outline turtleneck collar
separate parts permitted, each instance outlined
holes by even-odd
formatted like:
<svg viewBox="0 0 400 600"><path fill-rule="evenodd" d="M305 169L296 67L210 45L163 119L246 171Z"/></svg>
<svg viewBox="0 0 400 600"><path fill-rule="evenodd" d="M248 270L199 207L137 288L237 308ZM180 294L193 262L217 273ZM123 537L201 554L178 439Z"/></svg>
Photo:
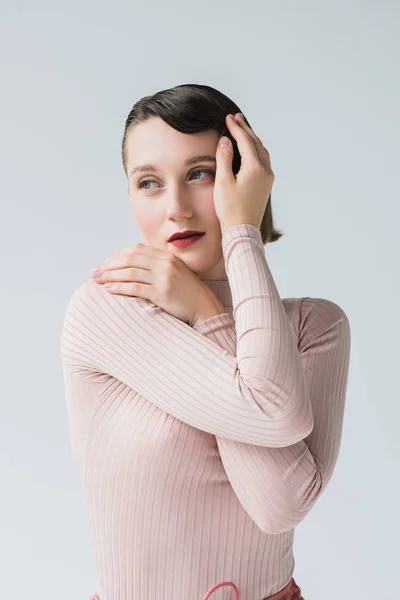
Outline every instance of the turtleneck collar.
<svg viewBox="0 0 400 600"><path fill-rule="evenodd" d="M224 278L220 279L200 279L207 286L223 305L224 307L228 309L232 308L232 298L231 291L228 278Z"/></svg>

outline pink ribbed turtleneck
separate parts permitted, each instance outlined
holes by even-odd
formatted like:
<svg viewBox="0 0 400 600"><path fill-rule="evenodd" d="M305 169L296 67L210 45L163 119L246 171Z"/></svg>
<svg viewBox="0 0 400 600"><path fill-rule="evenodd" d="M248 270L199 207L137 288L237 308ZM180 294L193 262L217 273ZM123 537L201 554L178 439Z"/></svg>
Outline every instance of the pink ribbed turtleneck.
<svg viewBox="0 0 400 600"><path fill-rule="evenodd" d="M238 587L240 600L263 600L285 588L294 572L293 541L294 527L303 520L322 493L333 473L340 446L350 354L350 325L342 307L325 298L280 298L267 262L259 229L249 224L239 224L223 232L222 243L227 279L204 281L224 305L224 311L191 327L145 299L112 294L90 279L77 288L68 302L61 339L61 348L72 448L89 516L98 575L96 592L100 600L201 600L210 588L223 581L231 581ZM232 599L232 588L222 586L214 594L215 600Z"/></svg>

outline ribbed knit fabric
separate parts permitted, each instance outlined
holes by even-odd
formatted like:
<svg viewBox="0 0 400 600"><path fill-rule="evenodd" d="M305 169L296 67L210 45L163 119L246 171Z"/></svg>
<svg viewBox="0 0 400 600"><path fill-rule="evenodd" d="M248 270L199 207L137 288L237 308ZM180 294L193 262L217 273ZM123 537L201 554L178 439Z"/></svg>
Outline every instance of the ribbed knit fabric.
<svg viewBox="0 0 400 600"><path fill-rule="evenodd" d="M113 294L90 279L79 286L68 302L61 339L61 349L72 449L89 516L98 575L96 593L100 600L202 600L208 590L221 582L233 582L238 588L240 600L264 600L284 589L294 574L293 542L294 527L303 520L323 492L332 475L340 447L350 355L350 325L344 310L331 300L310 297L281 299L267 263L259 229L247 223L228 228L221 237L227 277L219 280L202 279L224 305L224 311L191 327L146 299ZM233 600L233 588L221 587L213 593L213 600Z"/></svg>

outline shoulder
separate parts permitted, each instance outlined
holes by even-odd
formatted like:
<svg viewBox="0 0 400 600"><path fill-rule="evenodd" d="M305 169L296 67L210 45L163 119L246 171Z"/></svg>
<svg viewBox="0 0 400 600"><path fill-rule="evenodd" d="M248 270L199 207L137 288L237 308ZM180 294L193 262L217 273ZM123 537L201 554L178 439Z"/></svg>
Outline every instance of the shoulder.
<svg viewBox="0 0 400 600"><path fill-rule="evenodd" d="M81 283L75 288L73 290L68 299L66 312L70 313L80 308L83 309L86 304L94 302L100 298L106 293L105 290L99 289L103 286L98 285L91 278Z"/></svg>
<svg viewBox="0 0 400 600"><path fill-rule="evenodd" d="M80 283L73 291L68 302L71 302L71 300L83 298L87 297L91 297L93 294L97 295L102 292L105 293L105 291L101 285L94 282L93 278L90 278Z"/></svg>
<svg viewBox="0 0 400 600"><path fill-rule="evenodd" d="M330 326L342 321L348 321L348 317L342 306L332 300L324 298L304 297L301 302L299 310L301 319L304 321L307 319L312 319L316 327L326 328L326 326Z"/></svg>
<svg viewBox="0 0 400 600"><path fill-rule="evenodd" d="M327 298L311 297L301 297L299 298L287 298L283 300L286 311L291 321L298 339L299 347L305 343L311 337L314 339L330 330L340 331L342 335L350 337L350 324L349 319L345 311L341 305Z"/></svg>
<svg viewBox="0 0 400 600"><path fill-rule="evenodd" d="M73 291L68 300L66 310L66 316L73 316L80 319L85 319L89 317L114 314L118 314L122 316L129 310L136 307L138 313L143 308L152 306L150 302L144 298L136 297L113 293L106 290L103 285L96 283L91 277L77 286Z"/></svg>

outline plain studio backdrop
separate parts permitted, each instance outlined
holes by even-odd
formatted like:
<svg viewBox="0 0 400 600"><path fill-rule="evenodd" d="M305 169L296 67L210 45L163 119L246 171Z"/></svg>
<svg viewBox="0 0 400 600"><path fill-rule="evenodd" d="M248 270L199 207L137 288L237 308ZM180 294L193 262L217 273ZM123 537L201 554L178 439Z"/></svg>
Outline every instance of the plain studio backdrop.
<svg viewBox="0 0 400 600"><path fill-rule="evenodd" d="M96 574L87 515L70 448L60 353L60 335L67 302L74 289L91 275L90 269L121 248L143 240L130 210L120 151L124 123L133 103L143 96L182 83L198 83L213 86L230 96L240 107L270 153L276 178L272 194L275 225L286 233L280 241L266 246L266 255L281 297L310 296L327 298L341 305L350 319L352 339L351 358L342 441L337 467L325 492L295 531L295 577L306 600L388 599L398 597L399 525L399 296L399 135L399 4L394 1L345 2L287 1L171 3L21 1L2 3L0 11L1 59L1 337L2 390L0 430L1 531L0 596L9 600L86 600L95 590Z"/></svg>

